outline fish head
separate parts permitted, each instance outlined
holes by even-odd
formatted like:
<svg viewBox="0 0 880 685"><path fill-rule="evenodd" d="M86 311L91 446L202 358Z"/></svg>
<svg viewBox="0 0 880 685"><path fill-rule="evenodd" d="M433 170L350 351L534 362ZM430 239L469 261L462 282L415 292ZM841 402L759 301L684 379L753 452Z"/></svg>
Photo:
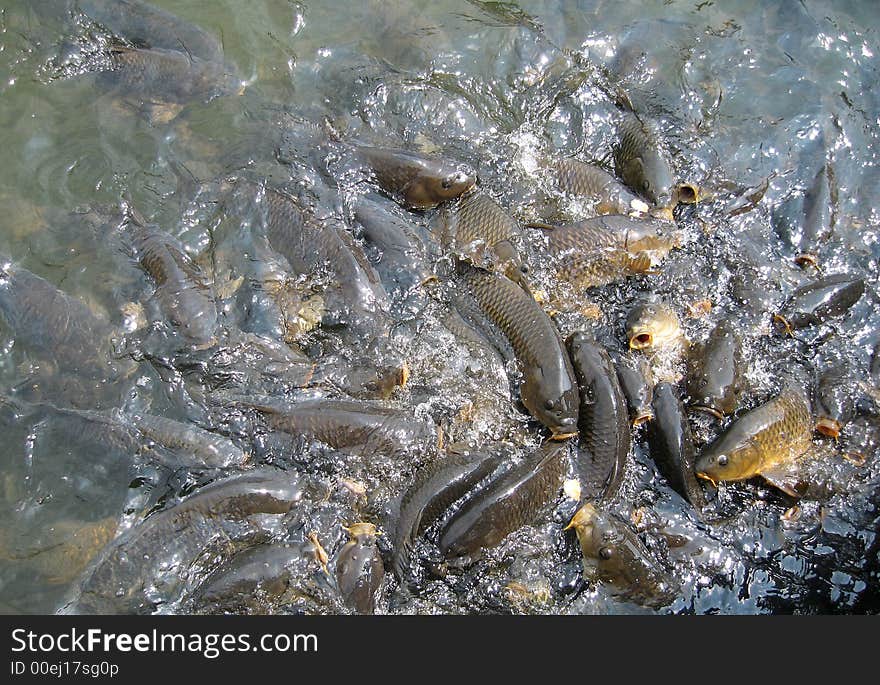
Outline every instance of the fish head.
<svg viewBox="0 0 880 685"><path fill-rule="evenodd" d="M449 200L460 196L475 187L477 181L476 172L470 167L466 165L458 165L453 169L443 169L433 186L433 191L436 197L442 200Z"/></svg>
<svg viewBox="0 0 880 685"><path fill-rule="evenodd" d="M665 305L654 303L649 303L633 309L627 320L627 337L630 349L639 350L648 350L663 346L681 337L682 333L679 320L675 312Z"/></svg>
<svg viewBox="0 0 880 685"><path fill-rule="evenodd" d="M554 439L564 439L577 433L579 399L576 387L572 386L559 392L559 390L551 391L540 368L534 368L527 373L522 388L522 393L523 402L530 413L552 432Z"/></svg>
<svg viewBox="0 0 880 685"><path fill-rule="evenodd" d="M697 476L712 482L742 480L750 478L758 474L761 462L761 453L757 444L750 440L731 447L720 446L720 448L712 449L698 459L695 468Z"/></svg>

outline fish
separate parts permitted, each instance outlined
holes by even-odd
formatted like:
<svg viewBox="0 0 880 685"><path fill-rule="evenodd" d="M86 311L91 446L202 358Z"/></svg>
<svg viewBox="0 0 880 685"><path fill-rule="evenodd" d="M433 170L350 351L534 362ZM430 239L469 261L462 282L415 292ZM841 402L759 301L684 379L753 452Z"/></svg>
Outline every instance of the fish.
<svg viewBox="0 0 880 685"><path fill-rule="evenodd" d="M444 514L447 508L496 469L502 462L497 455L487 452L456 451L450 445L445 456L418 471L415 479L402 496L399 508L399 516L395 530L391 566L393 573L402 583L406 580L411 563L411 557L416 538Z"/></svg>
<svg viewBox="0 0 880 685"><path fill-rule="evenodd" d="M199 350L211 348L217 344L218 314L215 296L204 272L189 256L180 241L158 227L146 224L142 216L130 212L128 220L129 231L136 259L155 284L155 297L168 320L190 345Z"/></svg>
<svg viewBox="0 0 880 685"><path fill-rule="evenodd" d="M502 475L476 491L472 492L445 524L439 538L440 552L447 557L475 557L482 549L496 547L509 534L530 523L560 492L567 466L568 443L548 443Z"/></svg>
<svg viewBox="0 0 880 685"><path fill-rule="evenodd" d="M640 218L610 214L555 227L538 225L548 230L547 237L548 250L557 262L557 271L561 277L579 287L590 287L604 285L621 279L629 275L650 272L651 268L660 263L677 243L677 239L668 234L668 229L662 222L649 218Z"/></svg>
<svg viewBox="0 0 880 685"><path fill-rule="evenodd" d="M627 338L630 349L650 352L683 344L684 336L678 316L671 307L663 303L653 303L649 302L633 308L626 319Z"/></svg>
<svg viewBox="0 0 880 685"><path fill-rule="evenodd" d="M599 214L613 214L648 213L649 206L612 175L601 167L583 162L574 158L557 159L549 165L553 173L553 179L560 190L572 195L586 197L596 200Z"/></svg>
<svg viewBox="0 0 880 685"><path fill-rule="evenodd" d="M123 94L137 97L148 103L186 104L195 100L207 102L217 97L237 93L241 87L241 81L222 63L207 61L180 51L157 48L140 48L121 45L115 45L107 50L109 68L101 73L103 81Z"/></svg>
<svg viewBox="0 0 880 685"><path fill-rule="evenodd" d="M628 524L593 503L588 503L580 508L566 528L574 528L582 551L584 575L590 581L610 585L613 594L629 601L653 608L660 608L668 605L677 597L681 588L674 578L644 545Z"/></svg>
<svg viewBox="0 0 880 685"><path fill-rule="evenodd" d="M613 149L613 155L617 173L631 189L658 207L667 207L671 205L674 182L672 170L662 151L658 137L653 127L633 112L625 112L617 126L618 140Z"/></svg>
<svg viewBox="0 0 880 685"><path fill-rule="evenodd" d="M698 510L702 510L707 504L706 494L697 478L695 469L696 453L693 437L687 415L676 387L669 382L661 381L655 386L653 399L654 419L648 426L648 441L651 457L670 487L692 504Z"/></svg>
<svg viewBox="0 0 880 685"><path fill-rule="evenodd" d="M411 411L389 408L377 403L329 399L306 400L287 404L272 398L226 396L226 401L252 407L265 415L270 428L325 443L333 449L342 450L358 456L369 457L377 453L397 458L402 458L431 453L442 446L442 431L431 420L417 420Z"/></svg>
<svg viewBox="0 0 880 685"><path fill-rule="evenodd" d="M368 523L356 523L345 529L350 538L340 551L336 561L336 576L337 584L346 603L360 614L374 614L376 597L384 579L384 566L376 544L377 529L375 525Z"/></svg>
<svg viewBox="0 0 880 685"><path fill-rule="evenodd" d="M517 246L522 240L521 229L516 220L482 189L474 189L443 209L440 219L440 238L444 246L455 251L459 258L466 258L478 266L496 269L528 290L526 276L530 269L521 256Z"/></svg>
<svg viewBox="0 0 880 685"><path fill-rule="evenodd" d="M578 395L576 382L567 351L555 326L538 303L520 287L502 275L486 271L459 262L459 272L469 294L488 318L503 332L514 350L523 376L520 392L523 403L532 415L552 432L554 439L564 439L577 433Z"/></svg>
<svg viewBox="0 0 880 685"><path fill-rule="evenodd" d="M64 292L43 278L15 264L7 257L0 253L0 317L10 329L17 343L36 356L54 364L60 371L104 384L121 380L132 375L138 366L130 359L115 357L111 340L117 331L105 314L95 312L82 301Z"/></svg>
<svg viewBox="0 0 880 685"><path fill-rule="evenodd" d="M617 356L616 370L622 391L626 399L630 417L633 426L637 426L654 418L652 403L654 384L650 364L644 356L629 353Z"/></svg>
<svg viewBox="0 0 880 685"><path fill-rule="evenodd" d="M321 217L301 200L277 188L261 188L249 183L245 189L254 194L261 202L266 235L272 248L285 257L296 275L311 277L327 284L320 292L323 302L322 326L340 327L359 343L388 338L392 325L388 296L378 275L361 248L347 232L339 219L332 215Z"/></svg>
<svg viewBox="0 0 880 685"><path fill-rule="evenodd" d="M295 474L268 467L262 467L215 481L162 510L151 515L116 538L101 552L86 571L73 597L63 604L63 613L109 614L153 612L157 603L177 601L199 575L199 559L207 560L221 551L265 539L267 535L263 528L249 517L260 514L286 514L306 500L321 496L316 484Z"/></svg>
<svg viewBox="0 0 880 685"><path fill-rule="evenodd" d="M217 37L200 27L174 14L143 0L77 0L77 6L86 15L108 29L114 34L135 45L170 50L182 50L188 54L206 61L223 62L222 45Z"/></svg>
<svg viewBox="0 0 880 685"><path fill-rule="evenodd" d="M470 166L440 157L424 155L401 149L360 145L354 147L358 159L368 166L380 187L394 199L410 209L428 209L460 196L474 187L477 182L476 173Z"/></svg>
<svg viewBox="0 0 880 685"><path fill-rule="evenodd" d="M432 279L433 273L428 260L427 247L410 224L396 214L382 207L378 202L362 199L356 204L354 216L361 228L364 240L379 249L381 255L376 267L389 294L396 289L406 293Z"/></svg>
<svg viewBox="0 0 880 685"><path fill-rule="evenodd" d="M194 425L159 416L138 412L118 410L112 410L112 414L121 424L133 426L143 439L153 442L171 451L182 458L181 462L189 465L222 468L245 465L249 459L249 454L236 445L226 437L213 433Z"/></svg>
<svg viewBox="0 0 880 685"><path fill-rule="evenodd" d="M720 419L734 412L738 404L738 396L742 389L743 360L741 339L729 320L723 319L714 328L699 352L688 381L688 398L690 408L706 412Z"/></svg>
<svg viewBox="0 0 880 685"><path fill-rule="evenodd" d="M803 198L803 219L800 243L800 251L795 258L795 262L802 267L809 264L818 266L818 249L821 243L827 241L833 230L834 223L833 206L834 199L833 178L833 170L831 164L825 164L817 173Z"/></svg>
<svg viewBox="0 0 880 685"><path fill-rule="evenodd" d="M854 385L849 366L846 362L840 362L822 370L818 377L813 406L816 421L815 428L819 433L835 439L839 438L842 431L855 414L856 397L854 393Z"/></svg>
<svg viewBox="0 0 880 685"><path fill-rule="evenodd" d="M842 273L832 275L797 288L790 296L779 312L773 315L773 319L777 329L784 333L789 334L798 329L820 324L843 315L861 298L865 290L865 284L863 279Z"/></svg>
<svg viewBox="0 0 880 685"><path fill-rule="evenodd" d="M711 482L744 480L769 472L772 468L799 459L810 449L814 423L810 407L803 390L787 384L777 396L744 414L728 427L699 457L695 466L697 476Z"/></svg>
<svg viewBox="0 0 880 685"><path fill-rule="evenodd" d="M581 443L587 447L586 453L580 452L575 462L576 469L583 495L597 499L613 497L620 486L631 444L630 431L626 402L612 361L606 350L584 331L578 331L569 336L567 343L580 390L580 413L579 424Z"/></svg>
<svg viewBox="0 0 880 685"><path fill-rule="evenodd" d="M115 536L119 523L115 517L109 517L89 522L64 518L46 527L37 541L29 540L27 546L21 548L17 545L13 546L7 538L8 529L0 534L0 559L24 564L29 570L45 577L47 582L53 585L72 582L81 574L91 561Z"/></svg>
<svg viewBox="0 0 880 685"><path fill-rule="evenodd" d="M277 613L280 608L287 609L290 604L308 614L322 613L329 607L341 614L341 603L335 601L335 593L326 580L314 553L314 544L310 541L286 541L261 544L236 554L208 576L186 599L186 613L201 614L260 614Z"/></svg>

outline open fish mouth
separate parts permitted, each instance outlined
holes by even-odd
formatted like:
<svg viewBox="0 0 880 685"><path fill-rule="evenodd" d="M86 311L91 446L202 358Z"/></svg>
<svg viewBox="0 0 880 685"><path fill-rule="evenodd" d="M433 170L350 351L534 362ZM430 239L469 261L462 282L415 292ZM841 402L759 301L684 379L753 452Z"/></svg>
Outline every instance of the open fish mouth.
<svg viewBox="0 0 880 685"><path fill-rule="evenodd" d="M724 417L723 413L711 406L707 405L692 405L690 409L704 413L706 413L720 420L722 420Z"/></svg>
<svg viewBox="0 0 880 685"><path fill-rule="evenodd" d="M639 350L650 348L653 344L654 340L654 336L649 332L644 331L638 332L632 334L629 339L629 345L630 349Z"/></svg>

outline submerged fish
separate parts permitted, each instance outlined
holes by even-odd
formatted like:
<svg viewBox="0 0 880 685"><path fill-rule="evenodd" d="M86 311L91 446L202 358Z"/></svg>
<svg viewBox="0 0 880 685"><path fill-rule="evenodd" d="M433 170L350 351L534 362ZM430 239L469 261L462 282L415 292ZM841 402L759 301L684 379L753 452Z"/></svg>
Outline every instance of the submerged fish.
<svg viewBox="0 0 880 685"><path fill-rule="evenodd" d="M153 226L149 226L138 216L132 215L129 224L136 259L156 284L155 296L164 314L177 331L196 349L212 348L217 342L218 316L214 293L205 275L196 263L187 254L183 245L171 235Z"/></svg>
<svg viewBox="0 0 880 685"><path fill-rule="evenodd" d="M222 479L204 487L173 505L150 516L115 539L97 558L82 581L77 598L64 607L67 613L141 613L154 610L157 604L176 600L199 575L199 559L208 560L224 550L265 538L264 528L248 517L259 514L285 514L311 495L312 484L294 474L266 467Z"/></svg>
<svg viewBox="0 0 880 685"><path fill-rule="evenodd" d="M134 95L146 102L153 103L158 102L184 104L196 99L206 101L219 96L233 94L240 90L240 82L225 64L205 60L179 51L156 48L148 49L117 45L108 50L110 69L102 73L102 79L126 95Z"/></svg>
<svg viewBox="0 0 880 685"><path fill-rule="evenodd" d="M420 209L432 208L443 202L455 199L475 186L477 179L474 170L469 166L439 157L428 156L400 149L364 146L356 146L356 153L368 166L380 187L396 200L411 208Z"/></svg>
<svg viewBox="0 0 880 685"><path fill-rule="evenodd" d="M719 418L732 413L737 408L738 394L741 390L742 380L742 351L740 338L730 322L725 319L717 324L699 353L688 383L688 393L690 406L694 409L707 412Z"/></svg>
<svg viewBox="0 0 880 685"><path fill-rule="evenodd" d="M791 386L786 386L778 396L741 416L713 443L700 455L695 467L698 476L713 482L743 480L759 475L769 476L774 467L796 460L807 452L811 445L813 422L809 406L803 392Z"/></svg>
<svg viewBox="0 0 880 685"><path fill-rule="evenodd" d="M579 425L582 444L586 446L588 452L579 454L576 460L576 469L580 482L582 493L587 493L587 497L598 499L612 497L619 487L624 474L624 468L630 447L630 425L628 420L626 402L613 364L607 352L589 334L579 331L571 335L567 342L580 391L580 416Z"/></svg>
<svg viewBox="0 0 880 685"><path fill-rule="evenodd" d="M346 529L350 538L340 551L336 563L336 580L341 593L346 602L360 614L374 614L376 596L384 577L384 567L376 543L377 528L371 523L356 523Z"/></svg>
<svg viewBox="0 0 880 685"><path fill-rule="evenodd" d="M428 420L417 420L411 412L390 408L374 403L328 399L309 400L288 404L269 398L229 398L245 406L250 406L265 414L270 428L320 441L335 449L347 451L360 456L368 457L377 453L394 457L405 457L430 452L442 445L442 434L439 427Z"/></svg>
<svg viewBox="0 0 880 685"><path fill-rule="evenodd" d="M567 527L575 529L583 555L584 577L592 581L611 584L613 593L627 600L655 608L666 606L673 601L680 588L674 579L644 545L632 529L622 521L589 502L578 511Z"/></svg>
<svg viewBox="0 0 880 685"><path fill-rule="evenodd" d="M65 293L44 279L12 263L7 257L0 255L0 317L10 328L18 344L39 357L57 365L59 371L104 383L119 379L132 373L136 365L129 359L117 359L113 357L112 337L114 330L107 318L94 312L82 301Z"/></svg>
<svg viewBox="0 0 880 685"><path fill-rule="evenodd" d="M448 557L475 557L481 549L495 547L509 534L528 524L558 495L563 483L566 468L567 444L549 443L499 477L471 494L444 526L439 542L441 552Z"/></svg>
<svg viewBox="0 0 880 685"><path fill-rule="evenodd" d="M464 282L471 296L483 312L506 336L514 350L523 375L521 394L523 403L532 415L551 430L555 439L563 439L577 433L578 397L574 373L566 350L556 327L533 297L506 277L464 264L460 264Z"/></svg>
<svg viewBox="0 0 880 685"><path fill-rule="evenodd" d="M834 193L833 184L833 172L830 164L826 164L819 170L803 198L803 220L800 244L800 252L795 258L795 262L802 266L807 264L818 265L818 249L821 243L828 239L833 229L833 197Z"/></svg>

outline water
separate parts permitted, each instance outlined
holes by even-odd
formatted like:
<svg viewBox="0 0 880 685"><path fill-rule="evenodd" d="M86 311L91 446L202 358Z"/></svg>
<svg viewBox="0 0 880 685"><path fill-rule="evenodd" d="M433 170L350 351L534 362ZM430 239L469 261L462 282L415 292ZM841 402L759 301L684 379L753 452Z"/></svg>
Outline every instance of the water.
<svg viewBox="0 0 880 685"><path fill-rule="evenodd" d="M367 487L369 503L340 492L287 530L300 538L314 528L332 558L347 539L340 526L387 509L419 465L392 460L358 461L249 433L247 418L232 411L218 418L189 391L205 360L198 356L174 370L148 359L174 360L174 348L151 306L152 282L129 256L113 215L123 200L178 239L212 276L216 287L235 282L240 224L216 214L214 179L236 175L294 184L319 196L323 206L348 211L364 184L326 189L300 120L335 129L343 136L437 152L473 165L484 188L519 220L577 218L590 209L559 199L539 171L543 157L554 152L607 162L614 137L614 89L626 90L637 109L657 119L678 177L697 184L715 199L678 216L685 239L656 277L639 277L589 293L603 313L595 324L571 314L557 317L562 333L589 325L611 347L621 344L624 317L640 295L654 293L679 307L709 298L714 306L707 317L684 319L688 338L700 342L720 317L733 317L747 342L747 408L766 399L798 358L809 367L833 352L851 361L855 394L877 337L878 183L878 9L864 2L405 2L155 2L219 39L244 94L193 100L177 110L127 96L87 69L110 37L106 29L57 9L62 3L9 1L0 16L0 138L5 162L0 170L0 253L86 303L117 327L111 346L139 363L125 380L87 396L57 380L50 362L21 348L7 326L0 327L0 387L17 397L66 404L77 398L94 408L129 407L210 426L269 462L314 471L332 483L353 479ZM866 466L850 469L839 446L813 441L832 453L831 493L803 501L795 521L782 517L793 502L757 482L723 487L724 520L702 523L658 477L639 430L617 510L627 518L635 508L691 542L669 550L655 527L643 535L684 580L681 597L665 610L702 613L877 612L878 606L876 407L864 398L859 421L869 438ZM62 419L2 408L3 414L0 601L5 612L54 612L74 584L38 564L70 521L119 520L123 530L148 511L219 475L216 471L169 466L142 448L75 439ZM615 598L610 588L583 585L576 542L559 531L568 511L563 505L510 537L472 570L431 581L416 598L399 592L389 576L378 610L396 612L632 613L649 610ZM502 360L470 355L439 323L429 300L415 331L399 338L411 378L388 402L446 423L450 439L527 449L540 439L535 423L513 405ZM869 292L843 319L798 341L769 337L767 312L807 278L792 262L794 246L772 226L773 209L803 193L824 163L833 164L836 198L834 234L819 251L823 270L864 276ZM767 179L767 190L755 210L727 218L725 202ZM220 321L239 324L242 299L223 298ZM756 284L763 303L745 307L730 296ZM227 372L256 377L244 360L230 352ZM694 427L700 445L717 434L717 426L697 420ZM399 213L423 231L435 213ZM527 588L512 600L508 585Z"/></svg>

